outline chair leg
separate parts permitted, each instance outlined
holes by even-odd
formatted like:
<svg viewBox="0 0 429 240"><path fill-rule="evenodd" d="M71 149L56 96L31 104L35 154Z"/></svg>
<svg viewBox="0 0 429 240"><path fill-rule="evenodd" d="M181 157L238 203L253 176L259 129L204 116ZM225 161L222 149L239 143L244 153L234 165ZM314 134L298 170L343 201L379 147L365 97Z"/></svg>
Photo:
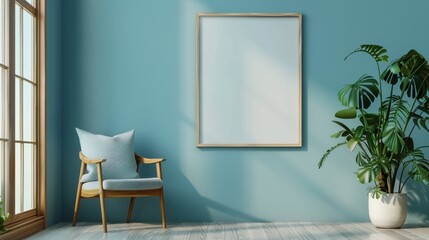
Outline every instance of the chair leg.
<svg viewBox="0 0 429 240"><path fill-rule="evenodd" d="M100 194L100 200L101 210L102 218L103 230L106 234L107 232L107 225L106 221L105 204L104 195L102 194Z"/></svg>
<svg viewBox="0 0 429 240"><path fill-rule="evenodd" d="M99 193L101 210L102 218L103 229L106 234L107 232L106 214L105 212L105 204L104 195L103 184L102 172L101 163L97 163L97 171L99 187Z"/></svg>
<svg viewBox="0 0 429 240"><path fill-rule="evenodd" d="M127 221L125 222L130 223L131 218L134 204L135 200L135 197L131 197L130 202L128 213L127 220Z"/></svg>
<svg viewBox="0 0 429 240"><path fill-rule="evenodd" d="M82 191L82 187L83 183L80 182L80 180L82 177L85 171L86 165L84 162L82 162L80 170L80 173L79 178L77 191L75 205L73 217L72 226L75 226L77 219L80 202L81 195Z"/></svg>
<svg viewBox="0 0 429 240"><path fill-rule="evenodd" d="M79 183L78 185L78 189L77 191L75 204L74 213L73 217L72 226L75 226L76 224L78 213L80 203L81 195L82 183Z"/></svg>
<svg viewBox="0 0 429 240"><path fill-rule="evenodd" d="M161 213L162 221L162 225L165 230L166 226L167 228L165 215L164 198L164 194L163 189L161 189L160 196L160 201Z"/></svg>

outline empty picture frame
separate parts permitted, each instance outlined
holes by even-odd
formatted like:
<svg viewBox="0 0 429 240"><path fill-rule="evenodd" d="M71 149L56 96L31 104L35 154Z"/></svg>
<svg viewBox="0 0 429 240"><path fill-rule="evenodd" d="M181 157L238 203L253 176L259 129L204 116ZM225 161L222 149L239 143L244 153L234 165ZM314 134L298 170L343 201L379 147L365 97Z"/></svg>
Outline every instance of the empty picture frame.
<svg viewBox="0 0 429 240"><path fill-rule="evenodd" d="M276 13L228 14L213 14L199 13L196 20L196 57L197 101L196 137L197 147L302 147L301 84L301 14Z"/></svg>

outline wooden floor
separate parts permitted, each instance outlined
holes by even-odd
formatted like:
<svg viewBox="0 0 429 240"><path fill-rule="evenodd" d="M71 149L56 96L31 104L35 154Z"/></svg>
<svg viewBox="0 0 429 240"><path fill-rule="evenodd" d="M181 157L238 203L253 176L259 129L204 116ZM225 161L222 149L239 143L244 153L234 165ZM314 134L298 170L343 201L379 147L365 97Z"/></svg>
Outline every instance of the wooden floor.
<svg viewBox="0 0 429 240"><path fill-rule="evenodd" d="M146 224L142 223L118 224L108 224L108 234L103 234L101 223L78 223L76 227L72 227L70 223L59 223L43 231L31 236L26 239L33 240L42 240L95 239L143 239L147 240L152 239L173 239L180 240L219 239L232 240L236 239L251 240L304 239L345 239L366 240L375 239L379 240L400 239L409 239L416 240L429 239L429 227L421 226L404 226L403 228L390 230L374 228L370 223L315 223L272 222L268 223L190 223L170 224L166 230L162 229L160 224Z"/></svg>

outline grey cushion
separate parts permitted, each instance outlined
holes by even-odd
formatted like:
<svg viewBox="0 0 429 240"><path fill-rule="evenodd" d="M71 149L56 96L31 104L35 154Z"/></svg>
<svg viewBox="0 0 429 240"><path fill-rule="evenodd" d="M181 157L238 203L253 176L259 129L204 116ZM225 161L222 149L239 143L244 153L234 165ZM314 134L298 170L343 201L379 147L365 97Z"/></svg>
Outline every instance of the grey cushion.
<svg viewBox="0 0 429 240"><path fill-rule="evenodd" d="M158 178L137 178L133 179L109 179L103 180L103 189L106 190L143 190L158 189L162 187L162 180ZM92 182L87 182L83 184L83 190L89 190L98 189L98 181L90 181Z"/></svg>

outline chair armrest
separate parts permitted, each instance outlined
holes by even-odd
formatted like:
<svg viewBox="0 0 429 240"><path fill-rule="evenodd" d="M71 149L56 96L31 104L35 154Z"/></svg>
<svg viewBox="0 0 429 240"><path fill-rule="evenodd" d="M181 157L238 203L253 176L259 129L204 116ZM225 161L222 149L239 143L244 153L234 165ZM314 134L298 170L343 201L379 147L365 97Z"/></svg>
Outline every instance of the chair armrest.
<svg viewBox="0 0 429 240"><path fill-rule="evenodd" d="M137 162L145 164L153 164L160 163L166 161L166 159L164 158L145 158L141 156L136 153L135 154L135 158Z"/></svg>
<svg viewBox="0 0 429 240"><path fill-rule="evenodd" d="M106 159L91 159L87 158L80 150L79 155L80 159L86 164L94 164L106 162Z"/></svg>

